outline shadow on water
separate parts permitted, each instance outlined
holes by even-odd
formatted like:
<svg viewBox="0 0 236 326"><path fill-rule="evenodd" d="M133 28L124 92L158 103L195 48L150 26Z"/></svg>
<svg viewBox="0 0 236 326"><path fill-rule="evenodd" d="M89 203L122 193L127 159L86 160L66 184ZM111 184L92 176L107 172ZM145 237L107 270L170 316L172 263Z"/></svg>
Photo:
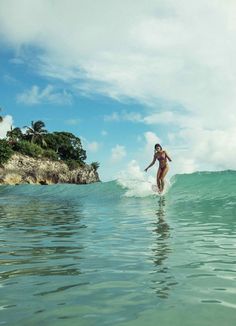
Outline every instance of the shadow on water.
<svg viewBox="0 0 236 326"><path fill-rule="evenodd" d="M169 297L169 293L172 287L178 283L175 282L168 266L168 257L172 251L169 239L171 234L171 230L169 225L166 220L166 213L165 208L166 202L164 197L158 200L158 207L156 211L157 220L154 224L153 232L155 236L155 245L153 249L152 248L153 254L153 261L155 269L154 273L156 277L151 281L155 284L154 288L157 295L162 299L166 299Z"/></svg>

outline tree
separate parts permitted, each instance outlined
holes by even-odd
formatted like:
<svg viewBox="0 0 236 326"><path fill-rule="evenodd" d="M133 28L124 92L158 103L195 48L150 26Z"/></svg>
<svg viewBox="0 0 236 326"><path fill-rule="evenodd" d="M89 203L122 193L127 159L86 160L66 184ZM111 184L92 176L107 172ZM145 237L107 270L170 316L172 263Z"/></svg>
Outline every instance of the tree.
<svg viewBox="0 0 236 326"><path fill-rule="evenodd" d="M48 148L50 148L54 150L59 156L61 160L74 160L79 162L82 163L86 160L86 152L82 147L82 145L80 139L71 133L67 132L56 132L45 135L45 140L47 144Z"/></svg>
<svg viewBox="0 0 236 326"><path fill-rule="evenodd" d="M0 139L0 165L1 165L7 162L14 153L13 151L5 139Z"/></svg>
<svg viewBox="0 0 236 326"><path fill-rule="evenodd" d="M23 140L23 141L16 142L12 147L14 151L16 151L24 155L25 155L37 158L43 155L43 150L39 145L26 141Z"/></svg>
<svg viewBox="0 0 236 326"><path fill-rule="evenodd" d="M12 129L12 125L11 128L7 133L6 135L10 142L15 142L23 139L23 134L20 128L19 127L13 128Z"/></svg>
<svg viewBox="0 0 236 326"><path fill-rule="evenodd" d="M91 165L95 171L97 171L100 165L99 162L92 162Z"/></svg>
<svg viewBox="0 0 236 326"><path fill-rule="evenodd" d="M32 120L31 125L30 127L26 126L23 128L28 128L26 132L26 139L30 141L32 143L36 143L41 146L45 147L47 146L45 141L44 137L47 132L47 130L43 129L45 126L44 122L40 120L39 120L35 122L33 121Z"/></svg>

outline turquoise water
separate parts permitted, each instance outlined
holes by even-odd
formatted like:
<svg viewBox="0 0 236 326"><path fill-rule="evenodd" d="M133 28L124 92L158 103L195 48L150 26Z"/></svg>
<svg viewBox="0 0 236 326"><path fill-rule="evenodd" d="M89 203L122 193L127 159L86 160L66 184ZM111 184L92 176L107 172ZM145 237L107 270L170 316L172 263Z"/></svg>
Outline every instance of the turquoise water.
<svg viewBox="0 0 236 326"><path fill-rule="evenodd" d="M152 186L136 180L133 187L125 188L123 183L111 182L88 185L18 186L0 186L0 325L126 325L197 326L201 325L228 326L236 324L236 172L227 171L211 173L195 173L191 175L179 175L172 178L171 185L164 197L160 198L145 191Z"/></svg>

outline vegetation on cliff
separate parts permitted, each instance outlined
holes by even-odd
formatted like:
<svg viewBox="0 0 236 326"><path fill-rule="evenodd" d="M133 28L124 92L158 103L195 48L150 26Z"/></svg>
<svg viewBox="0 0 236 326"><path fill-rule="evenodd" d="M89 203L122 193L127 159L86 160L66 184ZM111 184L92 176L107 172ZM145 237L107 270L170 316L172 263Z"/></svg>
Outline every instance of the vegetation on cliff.
<svg viewBox="0 0 236 326"><path fill-rule="evenodd" d="M7 133L5 139L0 139L0 165L6 163L15 152L35 158L45 158L54 161L64 161L68 166L72 170L85 165L86 156L86 152L82 147L80 138L69 132L48 132L45 128L45 123L40 120L38 121L32 121L30 126L25 126L26 130L23 134L22 130L18 127L12 128ZM91 165L96 172L99 166L99 162L93 162ZM0 115L0 123L2 119Z"/></svg>
<svg viewBox="0 0 236 326"><path fill-rule="evenodd" d="M0 138L0 165L5 163L10 159L14 152L13 151L6 140L5 139L1 140Z"/></svg>

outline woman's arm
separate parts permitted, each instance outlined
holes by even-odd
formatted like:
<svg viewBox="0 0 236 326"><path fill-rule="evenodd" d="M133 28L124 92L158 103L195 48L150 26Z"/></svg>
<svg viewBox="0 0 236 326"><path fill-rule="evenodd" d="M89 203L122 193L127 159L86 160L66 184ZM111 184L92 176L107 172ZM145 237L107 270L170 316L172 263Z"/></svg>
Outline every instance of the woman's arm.
<svg viewBox="0 0 236 326"><path fill-rule="evenodd" d="M145 170L147 173L147 171L150 167L154 165L157 158L156 159L156 154L154 154L153 160L150 164Z"/></svg>
<svg viewBox="0 0 236 326"><path fill-rule="evenodd" d="M167 158L171 163L172 160L169 156L165 150L166 159Z"/></svg>

